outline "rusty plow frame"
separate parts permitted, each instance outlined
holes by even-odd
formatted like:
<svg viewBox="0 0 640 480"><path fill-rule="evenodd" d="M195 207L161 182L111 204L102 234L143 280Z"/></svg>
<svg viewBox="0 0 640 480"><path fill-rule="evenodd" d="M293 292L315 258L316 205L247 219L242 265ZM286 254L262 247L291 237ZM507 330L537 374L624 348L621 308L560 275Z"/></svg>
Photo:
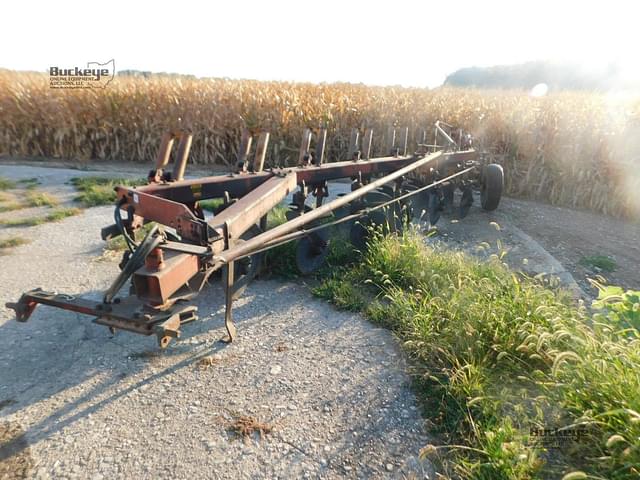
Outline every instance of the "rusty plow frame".
<svg viewBox="0 0 640 480"><path fill-rule="evenodd" d="M197 319L197 308L189 302L203 289L214 272L221 270L225 294L225 325L227 334L223 341L232 342L237 335L232 316L233 302L256 274L262 261L261 252L296 239L303 259L302 273L310 273L320 264L327 247L327 237L320 234L326 227L351 221L352 236L359 240L358 219L367 218L375 222L382 212L419 197L425 198L429 210L444 199L440 189L458 187L465 193L472 184L480 186L494 201L486 209L491 210L502 191L502 168L493 164L487 165L482 155L471 147L470 138L459 131L458 141L437 122L434 144L428 145L424 133L415 153L407 154L408 130L391 127L387 133L386 156L372 157L372 129L353 129L347 161L325 162L326 129L305 129L296 167L264 169L270 133L244 130L234 173L184 180L192 136L185 132L170 132L163 136L154 169L149 172L147 185L136 187L118 186L113 225L101 229L104 241L122 234L128 247L123 256L120 273L100 301L36 289L24 293L18 302L5 304L15 311L17 322L27 321L37 305L42 304L93 316L97 324L145 335L155 335L162 349L181 334L181 326ZM286 223L267 229L267 214L291 194L293 198ZM352 191L327 202L328 181L350 179ZM206 218L199 202L206 199L220 199L221 203L211 218ZM156 222L141 242L135 240L135 234L146 222ZM178 143L172 171L166 170L176 139ZM438 135L446 140L445 145L437 145ZM121 295L128 281L129 295ZM306 201L312 196L316 198L311 207Z"/></svg>

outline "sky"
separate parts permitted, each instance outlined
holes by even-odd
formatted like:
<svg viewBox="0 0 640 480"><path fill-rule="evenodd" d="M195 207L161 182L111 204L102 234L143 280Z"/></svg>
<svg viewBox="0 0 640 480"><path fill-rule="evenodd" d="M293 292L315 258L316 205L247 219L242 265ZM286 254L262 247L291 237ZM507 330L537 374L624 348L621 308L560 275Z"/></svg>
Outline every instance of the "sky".
<svg viewBox="0 0 640 480"><path fill-rule="evenodd" d="M0 68L45 71L51 66L66 68L114 59L116 71L129 69L190 74L198 76L321 82L343 81L357 83L430 87L440 85L448 74L462 67L510 64L536 60L572 61L597 68L616 61L629 76L640 76L640 15L633 1L501 1L495 0L417 1L280 1L227 0L220 2L202 0L146 1L122 0L80 1L19 1L4 2L0 38Z"/></svg>

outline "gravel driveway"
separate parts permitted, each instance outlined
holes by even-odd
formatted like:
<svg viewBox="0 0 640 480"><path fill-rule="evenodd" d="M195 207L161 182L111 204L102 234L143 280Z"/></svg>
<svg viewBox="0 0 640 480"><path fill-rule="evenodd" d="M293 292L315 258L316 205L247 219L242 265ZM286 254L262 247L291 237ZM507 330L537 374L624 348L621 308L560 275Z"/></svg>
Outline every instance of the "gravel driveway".
<svg viewBox="0 0 640 480"><path fill-rule="evenodd" d="M355 315L337 311L328 304L313 298L304 285L274 281L255 281L237 303L234 311L240 334L239 342L226 346L216 341L223 336L223 294L219 285L211 286L197 298L201 321L185 327L183 338L161 353L154 338L118 332L113 338L106 328L94 325L89 317L40 306L26 325L11 321L11 312L0 308L0 478L22 478L426 478L433 468L416 457L420 448L430 442L410 387L405 359L392 335ZM103 248L98 229L111 221L112 207L98 207L62 221L27 229L32 242L0 257L1 278L0 303L17 300L21 291L37 287L98 297L118 271L115 261L98 260ZM251 417L273 427L272 433L256 434L244 439L230 429L233 422L241 416Z"/></svg>

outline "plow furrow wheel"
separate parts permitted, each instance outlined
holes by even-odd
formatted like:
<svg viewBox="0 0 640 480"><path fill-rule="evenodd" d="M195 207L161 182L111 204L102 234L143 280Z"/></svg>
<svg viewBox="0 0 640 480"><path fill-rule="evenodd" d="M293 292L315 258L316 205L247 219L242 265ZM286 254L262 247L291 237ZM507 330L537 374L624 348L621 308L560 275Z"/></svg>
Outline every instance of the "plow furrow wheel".
<svg viewBox="0 0 640 480"><path fill-rule="evenodd" d="M379 226L384 230L388 230L385 226L388 221L388 217L381 209L372 212L362 217L353 224L350 231L350 240L354 247L359 250L365 250L367 242L372 232L372 230Z"/></svg>
<svg viewBox="0 0 640 480"><path fill-rule="evenodd" d="M403 225L403 216L401 207L394 203L386 207L368 213L353 223L350 229L350 241L356 249L361 250L365 248L373 228L380 227L383 232L394 232L401 233ZM363 197L362 206L371 208L387 202L392 199L391 195L381 191L371 191Z"/></svg>
<svg viewBox="0 0 640 480"><path fill-rule="evenodd" d="M410 196L409 198L395 202L384 208L386 212L389 231L401 234L406 223L410 222L412 217L412 208ZM387 199L376 203L369 200L369 203L373 205L378 205L409 192L406 188L399 191L387 186L385 186L379 191L385 194Z"/></svg>
<svg viewBox="0 0 640 480"><path fill-rule="evenodd" d="M453 213L454 195L455 189L455 185L449 184L444 184L442 187L442 192L443 210L449 214Z"/></svg>
<svg viewBox="0 0 640 480"><path fill-rule="evenodd" d="M420 195L418 194L414 194L400 202L401 212L405 221L410 224L415 214L421 215L422 206L419 199ZM404 195L410 192L417 190L420 186L413 184L415 183L407 182L402 186L401 194Z"/></svg>
<svg viewBox="0 0 640 480"><path fill-rule="evenodd" d="M318 270L324 263L329 252L329 242L326 230L318 230L303 238L298 243L296 249L296 265L299 271L304 275L310 274Z"/></svg>
<svg viewBox="0 0 640 480"><path fill-rule="evenodd" d="M294 204L289 206L291 207L285 212L285 216L288 221L292 220L292 219L296 218L304 213L310 212L313 208L308 205L304 205L304 211L302 212L300 211L298 206Z"/></svg>
<svg viewBox="0 0 640 480"><path fill-rule="evenodd" d="M395 197L395 189L390 185L384 185L377 190L387 195L392 198L394 195Z"/></svg>
<svg viewBox="0 0 640 480"><path fill-rule="evenodd" d="M322 266L325 261L329 251L328 229L321 229L310 234L304 237L297 242L295 256L296 266L299 272L304 275L308 275L316 271ZM292 220L302 214L297 206L293 205L291 209L286 212L286 216L288 220ZM324 220L317 220L309 223L306 228L312 228L321 224ZM304 205L304 213L310 212L314 209L308 205Z"/></svg>

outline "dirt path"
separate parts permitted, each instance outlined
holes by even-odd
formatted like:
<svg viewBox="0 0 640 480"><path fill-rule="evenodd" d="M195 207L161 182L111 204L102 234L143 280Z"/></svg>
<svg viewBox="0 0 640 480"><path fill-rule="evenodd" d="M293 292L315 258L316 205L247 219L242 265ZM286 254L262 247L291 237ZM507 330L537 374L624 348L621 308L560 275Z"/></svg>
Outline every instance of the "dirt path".
<svg viewBox="0 0 640 480"><path fill-rule="evenodd" d="M479 256L504 253L504 261L513 268L532 274L551 274L559 278L560 282L587 300L597 297L597 292L587 279L603 276L609 284L621 286L628 289L640 289L640 270L637 265L640 254L640 223L632 223L584 211L579 211L518 199L504 198L495 212L484 212L479 207L479 199L477 195L471 213L461 221L457 221L454 215L444 215L437 225L439 233L432 238L433 242L443 242L450 247L462 249ZM613 271L607 272L585 262L586 257L603 256L612 259L616 267Z"/></svg>
<svg viewBox="0 0 640 480"><path fill-rule="evenodd" d="M589 212L545 205L541 207L533 201L509 200L503 210L508 221L517 226L531 236L572 273L577 282L585 288L589 288L586 278L598 274L606 278L610 284L622 286L626 288L640 289L640 223L631 223ZM608 272L580 264L583 258L596 255L602 255L612 258L616 264L615 271Z"/></svg>

